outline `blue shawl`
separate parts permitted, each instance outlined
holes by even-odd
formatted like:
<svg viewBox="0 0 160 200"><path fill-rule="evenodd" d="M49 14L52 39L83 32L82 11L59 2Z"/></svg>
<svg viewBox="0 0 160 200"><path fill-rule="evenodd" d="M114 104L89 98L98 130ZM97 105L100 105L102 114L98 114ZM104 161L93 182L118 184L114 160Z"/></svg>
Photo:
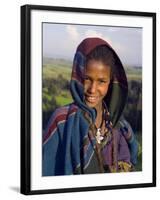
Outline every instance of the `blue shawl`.
<svg viewBox="0 0 160 200"><path fill-rule="evenodd" d="M56 109L53 113L49 121L45 132L43 136L42 170L42 176L64 175L106 172L118 171L118 163L123 162L131 166L136 163L137 153L137 144L133 132L128 132L132 135L128 141L123 134L123 129L118 126L125 123L120 123L120 119L127 97L128 88L126 76L120 59L110 45L105 41L99 38L87 38L80 43L75 54L70 85L70 89L74 102L66 106ZM113 52L116 59L114 76L108 93L104 100L108 108L110 114L109 119L110 122L108 126L111 130L111 136L106 143L105 147L100 151L93 134L94 130L94 124L96 117L96 110L88 107L84 102L83 89L83 80L86 56L90 51L100 45L107 45ZM126 122L124 126L128 126Z"/></svg>

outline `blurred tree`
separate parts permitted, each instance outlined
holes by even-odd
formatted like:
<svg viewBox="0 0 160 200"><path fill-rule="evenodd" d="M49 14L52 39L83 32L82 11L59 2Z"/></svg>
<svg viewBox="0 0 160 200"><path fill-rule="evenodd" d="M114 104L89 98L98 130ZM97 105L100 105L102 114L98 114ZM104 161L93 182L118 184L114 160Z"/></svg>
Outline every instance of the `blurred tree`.
<svg viewBox="0 0 160 200"><path fill-rule="evenodd" d="M142 130L142 82L133 80L129 82L128 87L128 97L126 105L124 112L124 114L125 118L129 121L133 129L137 132Z"/></svg>

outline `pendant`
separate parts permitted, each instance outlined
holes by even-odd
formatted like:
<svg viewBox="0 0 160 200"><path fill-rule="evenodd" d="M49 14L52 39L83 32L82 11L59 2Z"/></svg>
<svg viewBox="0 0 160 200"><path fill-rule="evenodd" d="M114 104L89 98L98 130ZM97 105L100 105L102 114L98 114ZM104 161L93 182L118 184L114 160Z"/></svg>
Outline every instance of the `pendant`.
<svg viewBox="0 0 160 200"><path fill-rule="evenodd" d="M98 143L99 144L100 144L104 137L102 136L100 131L102 130L99 128L98 127L96 134L96 139Z"/></svg>

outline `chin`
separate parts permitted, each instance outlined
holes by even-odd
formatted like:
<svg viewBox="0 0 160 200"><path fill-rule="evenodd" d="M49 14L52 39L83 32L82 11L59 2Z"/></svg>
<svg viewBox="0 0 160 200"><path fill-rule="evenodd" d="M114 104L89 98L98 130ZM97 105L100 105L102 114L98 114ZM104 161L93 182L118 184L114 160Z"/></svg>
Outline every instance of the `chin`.
<svg viewBox="0 0 160 200"><path fill-rule="evenodd" d="M96 108L98 105L98 104L86 103L88 107L92 108Z"/></svg>

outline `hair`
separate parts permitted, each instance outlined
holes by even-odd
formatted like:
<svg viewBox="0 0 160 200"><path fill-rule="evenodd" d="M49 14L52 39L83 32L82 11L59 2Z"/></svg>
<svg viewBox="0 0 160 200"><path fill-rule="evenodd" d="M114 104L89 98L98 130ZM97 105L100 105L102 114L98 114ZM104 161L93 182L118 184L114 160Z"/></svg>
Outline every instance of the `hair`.
<svg viewBox="0 0 160 200"><path fill-rule="evenodd" d="M115 58L113 52L110 48L105 45L101 45L99 46L94 49L87 55L86 59L86 63L88 63L88 61L93 59L96 60L101 61L106 65L111 66L109 67L113 67L115 63Z"/></svg>
<svg viewBox="0 0 160 200"><path fill-rule="evenodd" d="M111 77L112 77L114 69L115 61L115 57L113 52L110 48L105 45L101 45L97 47L90 52L86 57L86 64L91 60L101 61L103 64L109 66L111 69Z"/></svg>

